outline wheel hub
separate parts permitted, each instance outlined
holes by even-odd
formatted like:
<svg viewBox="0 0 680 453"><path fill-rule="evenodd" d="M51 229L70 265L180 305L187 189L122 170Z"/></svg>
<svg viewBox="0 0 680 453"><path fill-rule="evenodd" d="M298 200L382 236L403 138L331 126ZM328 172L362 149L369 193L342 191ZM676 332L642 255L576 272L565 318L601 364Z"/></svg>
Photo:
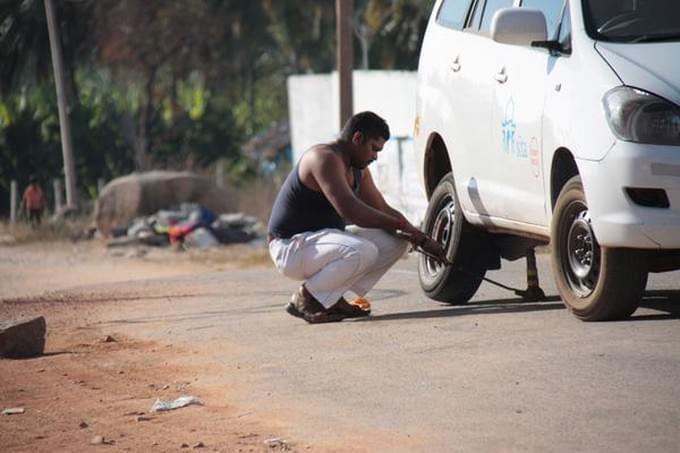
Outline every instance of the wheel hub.
<svg viewBox="0 0 680 453"><path fill-rule="evenodd" d="M566 247L566 259L568 266L568 278L570 285L578 297L586 297L591 294L596 285L599 274L599 247L595 239L591 224L589 212L583 205L574 216L568 231Z"/></svg>
<svg viewBox="0 0 680 453"><path fill-rule="evenodd" d="M592 235L589 224L586 218L587 211L583 211L574 221L570 229L568 243L568 249L571 267L577 277L582 278L586 277L590 272L592 268L594 251L593 250L593 244Z"/></svg>
<svg viewBox="0 0 680 453"><path fill-rule="evenodd" d="M455 215L455 201L451 198L446 198L442 203L433 223L431 228L430 235L434 240L440 243L446 251L453 234L454 221ZM427 269L430 274L435 274L441 270L443 266L436 261L430 258L426 258L426 265Z"/></svg>

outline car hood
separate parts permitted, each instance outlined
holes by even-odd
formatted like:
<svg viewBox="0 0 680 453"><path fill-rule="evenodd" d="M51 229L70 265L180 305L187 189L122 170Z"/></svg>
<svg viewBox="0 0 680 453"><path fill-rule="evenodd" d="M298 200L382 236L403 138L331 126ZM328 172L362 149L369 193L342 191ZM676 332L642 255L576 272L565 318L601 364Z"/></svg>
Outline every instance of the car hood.
<svg viewBox="0 0 680 453"><path fill-rule="evenodd" d="M619 43L597 42L596 48L600 54L613 69L625 85L642 89L667 99L680 105L680 58L680 42L648 43L629 44Z"/></svg>

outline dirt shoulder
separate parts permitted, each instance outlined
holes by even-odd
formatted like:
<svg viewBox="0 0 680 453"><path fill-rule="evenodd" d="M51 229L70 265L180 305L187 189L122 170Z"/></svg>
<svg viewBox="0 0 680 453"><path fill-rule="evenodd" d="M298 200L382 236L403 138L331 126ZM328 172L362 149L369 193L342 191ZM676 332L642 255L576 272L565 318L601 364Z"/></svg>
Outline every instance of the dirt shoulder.
<svg viewBox="0 0 680 453"><path fill-rule="evenodd" d="M138 247L108 248L100 241L89 241L74 243L67 241L53 242L36 242L24 245L0 246L0 298L22 297L86 285L185 275L201 272L221 271L258 266L271 266L266 248L241 244L202 250L191 250L179 252L169 248Z"/></svg>
<svg viewBox="0 0 680 453"><path fill-rule="evenodd" d="M0 408L23 407L24 414L0 416L0 443L2 451L80 451L84 448L95 448L91 441L104 440L98 445L122 451L230 451L315 450L313 446L297 445L283 435L271 421L244 412L225 399L225 388L212 387L202 381L202 376L225 372L218 367L192 358L196 353L171 344L159 344L139 339L112 335L96 327L98 312L109 300L97 299L95 290L84 304L78 297L68 297L72 288L78 294L91 285L183 275L269 264L265 249L246 246L234 246L200 252L177 253L166 249L130 249L111 251L96 242L74 244L59 242L0 247L0 320L43 315L48 319L47 351L43 357L24 360L0 360ZM197 396L205 405L185 407L174 411L153 413L149 410L156 399L171 400L184 395Z"/></svg>

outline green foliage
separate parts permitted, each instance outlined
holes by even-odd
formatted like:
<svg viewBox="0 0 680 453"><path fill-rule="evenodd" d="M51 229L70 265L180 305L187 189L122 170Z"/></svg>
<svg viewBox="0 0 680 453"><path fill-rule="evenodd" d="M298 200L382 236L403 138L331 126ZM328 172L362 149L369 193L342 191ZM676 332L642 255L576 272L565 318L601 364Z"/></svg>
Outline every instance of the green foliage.
<svg viewBox="0 0 680 453"><path fill-rule="evenodd" d="M61 160L58 131L58 121L55 103L45 95L45 90L35 88L24 90L16 95L0 102L3 113L3 125L0 132L0 207L7 207L9 203L9 189L11 180L17 180L20 189L27 185L29 176L34 175L44 181L51 176L53 168L61 168Z"/></svg>
<svg viewBox="0 0 680 453"><path fill-rule="evenodd" d="M227 161L226 177L233 183L250 180L258 173L258 164L241 157L239 150L243 141L287 116L286 78L291 74L333 71L335 67L335 0L301 0L292 2L273 0L178 0L170 2L149 2L145 0L81 0L56 2L63 51L79 192L95 197L98 178L107 180L143 168L201 169L222 158ZM1 0L0 5L0 191L0 213L7 213L9 182L16 178L22 188L30 174L36 173L46 187L51 179L63 177L60 134L43 0ZM434 0L355 0L355 62L376 69L416 69L421 38Z"/></svg>
<svg viewBox="0 0 680 453"><path fill-rule="evenodd" d="M126 124L131 122L125 95L119 91L106 85L104 76L92 73L88 76L78 76L79 99L71 113L73 142L76 165L77 180L80 187L84 187L90 197L96 196L97 180L101 178L108 180L119 175L127 173L134 169L131 147L123 132Z"/></svg>
<svg viewBox="0 0 680 453"><path fill-rule="evenodd" d="M240 157L239 153L242 140L238 129L230 109L220 108L218 103L205 100L207 93L203 92L200 110L195 104L191 104L187 109L176 114L172 122L162 124L157 145L152 151L152 156L156 162L165 162L165 167L176 168L196 167L201 168L213 163L220 158L236 160Z"/></svg>

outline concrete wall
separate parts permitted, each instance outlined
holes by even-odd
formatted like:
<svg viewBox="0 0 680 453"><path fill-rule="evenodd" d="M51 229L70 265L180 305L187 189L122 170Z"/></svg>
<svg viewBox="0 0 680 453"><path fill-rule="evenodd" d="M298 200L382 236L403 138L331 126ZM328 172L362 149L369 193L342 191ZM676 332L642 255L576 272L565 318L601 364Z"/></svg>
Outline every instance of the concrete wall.
<svg viewBox="0 0 680 453"><path fill-rule="evenodd" d="M412 136L415 114L416 73L401 71L354 71L353 77L354 101L354 113L370 109L385 119L389 124L392 137L386 144L378 159L370 168L378 187L392 206L400 210L413 222L419 223L422 219L427 203L415 167ZM340 133L338 73L331 74L290 76L288 80L289 112L294 163L311 145L333 141Z"/></svg>

